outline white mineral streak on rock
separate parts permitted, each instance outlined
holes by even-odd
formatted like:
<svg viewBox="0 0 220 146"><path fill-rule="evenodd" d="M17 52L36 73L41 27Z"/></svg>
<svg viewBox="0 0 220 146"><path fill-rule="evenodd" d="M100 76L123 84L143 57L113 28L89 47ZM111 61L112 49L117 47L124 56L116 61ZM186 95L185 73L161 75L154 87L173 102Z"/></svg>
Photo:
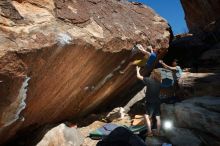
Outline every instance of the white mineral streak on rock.
<svg viewBox="0 0 220 146"><path fill-rule="evenodd" d="M2 122L4 123L4 127L8 126L15 122L15 121L19 119L19 116L22 110L25 109L26 105L25 101L27 97L28 83L28 82L30 79L30 77L26 77L20 89L19 94L17 98L8 108L2 115Z"/></svg>
<svg viewBox="0 0 220 146"><path fill-rule="evenodd" d="M108 74L104 79L99 82L95 88L95 90L99 89L100 88L108 81L114 76L114 73L120 70L122 65L125 63L125 60L123 60L119 63L121 64L119 65L114 69L113 70L113 71Z"/></svg>

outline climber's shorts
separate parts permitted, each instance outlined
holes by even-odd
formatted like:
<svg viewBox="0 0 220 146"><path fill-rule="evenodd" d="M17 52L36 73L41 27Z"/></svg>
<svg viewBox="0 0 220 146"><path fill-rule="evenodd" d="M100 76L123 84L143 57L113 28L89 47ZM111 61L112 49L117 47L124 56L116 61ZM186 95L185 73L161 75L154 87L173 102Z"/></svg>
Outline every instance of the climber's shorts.
<svg viewBox="0 0 220 146"><path fill-rule="evenodd" d="M155 116L160 116L160 103L156 102L157 103L152 103L146 102L146 114L150 116L150 117Z"/></svg>

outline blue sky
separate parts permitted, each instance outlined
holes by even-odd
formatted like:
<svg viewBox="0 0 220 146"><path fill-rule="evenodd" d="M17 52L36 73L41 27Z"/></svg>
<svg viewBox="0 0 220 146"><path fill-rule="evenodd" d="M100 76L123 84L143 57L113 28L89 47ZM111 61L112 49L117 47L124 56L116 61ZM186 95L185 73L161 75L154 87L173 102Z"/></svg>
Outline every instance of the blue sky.
<svg viewBox="0 0 220 146"><path fill-rule="evenodd" d="M185 33L183 32L188 32L188 27L187 29L186 23L184 18L184 14L185 15L181 5L180 0L129 0L131 1L135 1L143 3L149 6L155 10L159 15L163 17L168 21L171 26L174 33L174 34Z"/></svg>

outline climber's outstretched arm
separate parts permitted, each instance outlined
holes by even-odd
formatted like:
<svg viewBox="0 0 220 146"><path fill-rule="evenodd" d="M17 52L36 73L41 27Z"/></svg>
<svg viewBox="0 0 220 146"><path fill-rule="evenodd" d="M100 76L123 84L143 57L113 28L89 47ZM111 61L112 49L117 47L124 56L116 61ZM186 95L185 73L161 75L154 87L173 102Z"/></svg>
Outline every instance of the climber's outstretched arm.
<svg viewBox="0 0 220 146"><path fill-rule="evenodd" d="M145 79L144 78L141 74L140 76L140 67L136 66L137 78L141 80Z"/></svg>
<svg viewBox="0 0 220 146"><path fill-rule="evenodd" d="M169 66L166 64L161 60L160 59L159 63L162 64L163 67L170 70L176 71L177 70L176 67L173 67Z"/></svg>

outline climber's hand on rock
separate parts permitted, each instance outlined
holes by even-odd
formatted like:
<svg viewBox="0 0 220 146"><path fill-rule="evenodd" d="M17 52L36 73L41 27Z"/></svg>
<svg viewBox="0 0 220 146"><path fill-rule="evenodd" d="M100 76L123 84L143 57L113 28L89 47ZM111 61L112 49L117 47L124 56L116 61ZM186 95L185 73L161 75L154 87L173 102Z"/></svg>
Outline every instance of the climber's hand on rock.
<svg viewBox="0 0 220 146"><path fill-rule="evenodd" d="M139 50L143 50L144 49L141 44L138 44L136 45Z"/></svg>

